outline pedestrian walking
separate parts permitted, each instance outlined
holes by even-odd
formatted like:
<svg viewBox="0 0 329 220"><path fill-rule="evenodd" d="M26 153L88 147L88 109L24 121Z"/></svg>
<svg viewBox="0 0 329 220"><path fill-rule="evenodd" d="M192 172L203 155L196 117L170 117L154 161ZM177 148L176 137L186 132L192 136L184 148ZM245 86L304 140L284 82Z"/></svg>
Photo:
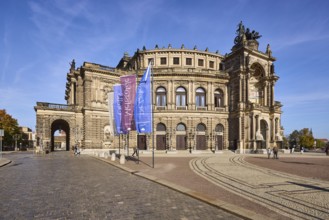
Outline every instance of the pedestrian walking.
<svg viewBox="0 0 329 220"><path fill-rule="evenodd" d="M270 159L270 158L272 151L270 147L267 148L268 159Z"/></svg>
<svg viewBox="0 0 329 220"><path fill-rule="evenodd" d="M80 152L77 145L75 145L74 148L74 155L79 155L80 153Z"/></svg>
<svg viewBox="0 0 329 220"><path fill-rule="evenodd" d="M326 155L329 156L329 143L327 143L325 150Z"/></svg>
<svg viewBox="0 0 329 220"><path fill-rule="evenodd" d="M273 159L278 159L278 151L277 147L274 147L273 150Z"/></svg>
<svg viewBox="0 0 329 220"><path fill-rule="evenodd" d="M138 155L138 149L137 148L133 148L133 152L132 156L134 156L136 154L137 157Z"/></svg>

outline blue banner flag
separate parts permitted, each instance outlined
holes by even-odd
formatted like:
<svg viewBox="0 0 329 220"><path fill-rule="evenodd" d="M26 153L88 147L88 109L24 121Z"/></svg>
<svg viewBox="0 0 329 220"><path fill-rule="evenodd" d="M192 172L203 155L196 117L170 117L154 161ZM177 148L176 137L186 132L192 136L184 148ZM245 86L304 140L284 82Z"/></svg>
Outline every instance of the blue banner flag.
<svg viewBox="0 0 329 220"><path fill-rule="evenodd" d="M150 65L149 65L142 78L137 88L136 97L135 96L134 114L136 127L136 131L139 133L151 133L152 131L152 102L151 97L152 99L151 92L151 72Z"/></svg>
<svg viewBox="0 0 329 220"><path fill-rule="evenodd" d="M113 109L115 125L115 135L118 135L123 133L122 124L122 109L123 97L121 84L117 84L113 86L114 93L113 102Z"/></svg>

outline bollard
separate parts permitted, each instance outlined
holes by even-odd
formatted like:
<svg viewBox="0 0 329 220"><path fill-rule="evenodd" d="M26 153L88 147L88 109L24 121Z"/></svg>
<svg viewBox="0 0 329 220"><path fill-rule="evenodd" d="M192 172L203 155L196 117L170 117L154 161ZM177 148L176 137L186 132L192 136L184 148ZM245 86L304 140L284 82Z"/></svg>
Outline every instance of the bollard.
<svg viewBox="0 0 329 220"><path fill-rule="evenodd" d="M115 153L112 153L111 157L111 161L115 161L116 157Z"/></svg>
<svg viewBox="0 0 329 220"><path fill-rule="evenodd" d="M122 154L120 157L120 164L125 164L125 155Z"/></svg>

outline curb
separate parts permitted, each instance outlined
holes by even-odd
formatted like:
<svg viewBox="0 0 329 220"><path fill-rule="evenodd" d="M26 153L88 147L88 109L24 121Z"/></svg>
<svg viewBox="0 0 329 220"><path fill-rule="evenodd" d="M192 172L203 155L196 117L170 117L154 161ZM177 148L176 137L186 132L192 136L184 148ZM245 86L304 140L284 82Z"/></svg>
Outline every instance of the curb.
<svg viewBox="0 0 329 220"><path fill-rule="evenodd" d="M0 167L2 167L12 162L13 161L3 158L0 160Z"/></svg>
<svg viewBox="0 0 329 220"><path fill-rule="evenodd" d="M93 156L92 157L102 161L116 167L133 175L135 175L151 181L159 184L181 193L208 204L221 209L227 212L235 215L244 219L253 220L258 220L269 219L269 217L254 212L229 203L223 201L218 199L210 198L196 191L191 190L185 187L180 186L165 180L146 174L144 174L121 165L105 159Z"/></svg>

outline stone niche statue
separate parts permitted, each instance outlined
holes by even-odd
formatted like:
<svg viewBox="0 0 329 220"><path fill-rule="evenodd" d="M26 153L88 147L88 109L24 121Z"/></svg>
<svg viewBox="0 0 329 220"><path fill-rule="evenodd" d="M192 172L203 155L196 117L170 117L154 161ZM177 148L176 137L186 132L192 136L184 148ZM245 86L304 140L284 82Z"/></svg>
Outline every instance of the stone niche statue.
<svg viewBox="0 0 329 220"><path fill-rule="evenodd" d="M107 148L111 148L112 147L114 138L113 139L113 134L112 134L110 126L105 126L104 129L103 147Z"/></svg>

